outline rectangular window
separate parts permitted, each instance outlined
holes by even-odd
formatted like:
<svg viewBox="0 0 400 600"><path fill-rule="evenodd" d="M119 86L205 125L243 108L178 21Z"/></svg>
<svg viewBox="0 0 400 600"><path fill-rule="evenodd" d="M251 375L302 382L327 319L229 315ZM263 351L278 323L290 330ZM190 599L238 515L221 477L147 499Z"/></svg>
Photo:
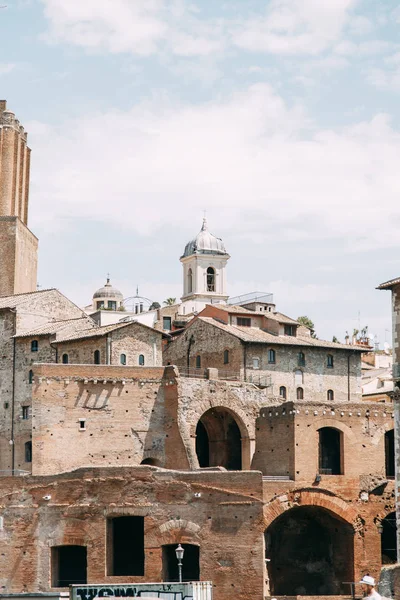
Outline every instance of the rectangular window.
<svg viewBox="0 0 400 600"><path fill-rule="evenodd" d="M83 419L79 419L79 430L83 431L86 430L86 419L82 418Z"/></svg>
<svg viewBox="0 0 400 600"><path fill-rule="evenodd" d="M172 318L170 317L163 317L163 329L166 331L171 331L172 325Z"/></svg>
<svg viewBox="0 0 400 600"><path fill-rule="evenodd" d="M104 301L97 301L96 306L98 311L99 310L101 309L104 308Z"/></svg>
<svg viewBox="0 0 400 600"><path fill-rule="evenodd" d="M327 358L327 367L329 368L333 368L334 364L333 355L328 355Z"/></svg>
<svg viewBox="0 0 400 600"><path fill-rule="evenodd" d="M253 358L252 361L253 365L253 369L259 369L260 365L260 363L259 358Z"/></svg>
<svg viewBox="0 0 400 600"><path fill-rule="evenodd" d="M30 411L30 407L28 406L22 406L22 419L25 420L29 419Z"/></svg>
<svg viewBox="0 0 400 600"><path fill-rule="evenodd" d="M276 355L275 350L271 349L269 349L268 352L268 361L270 364L274 364L276 361Z"/></svg>
<svg viewBox="0 0 400 600"><path fill-rule="evenodd" d="M138 516L124 516L120 517L111 518L107 520L107 574L113 576L144 576L144 517Z"/></svg>
<svg viewBox="0 0 400 600"><path fill-rule="evenodd" d="M108 309L116 311L115 310L117 309L117 305L116 301L110 301L109 299L108 304Z"/></svg>
<svg viewBox="0 0 400 600"><path fill-rule="evenodd" d="M249 318L237 317L237 324L238 326L242 326L251 327L251 318Z"/></svg>
<svg viewBox="0 0 400 600"><path fill-rule="evenodd" d="M296 326L294 325L286 325L288 324L284 325L284 334L290 336L296 336Z"/></svg>
<svg viewBox="0 0 400 600"><path fill-rule="evenodd" d="M67 587L73 584L87 584L87 550L85 546L79 546L69 545L54 547L51 550L51 583L52 587Z"/></svg>

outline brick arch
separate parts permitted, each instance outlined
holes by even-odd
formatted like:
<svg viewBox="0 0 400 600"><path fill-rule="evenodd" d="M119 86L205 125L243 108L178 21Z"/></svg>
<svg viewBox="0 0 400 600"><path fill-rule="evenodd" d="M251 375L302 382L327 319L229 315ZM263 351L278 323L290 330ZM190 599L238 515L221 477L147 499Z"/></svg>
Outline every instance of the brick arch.
<svg viewBox="0 0 400 600"><path fill-rule="evenodd" d="M219 401L215 402L209 401L205 401L198 404L196 411L193 411L193 419L190 425L190 436L195 437L196 433L196 429L198 422L207 411L211 409L222 409L230 413L237 423L241 433L242 438L246 438L255 439L255 420L251 418L243 411L241 407L236 405L232 406L232 402L223 402Z"/></svg>
<svg viewBox="0 0 400 600"><path fill-rule="evenodd" d="M313 422L315 426L314 431L318 431L321 427L330 427L338 430L346 434L347 438L353 443L357 443L357 439L353 430L344 422L345 416L341 420L337 418L326 417L326 415L322 415L315 418Z"/></svg>
<svg viewBox="0 0 400 600"><path fill-rule="evenodd" d="M360 530L362 522L356 509L344 500L336 496L333 496L322 490L316 490L304 489L291 492L290 496L286 494L277 497L269 504L264 507L264 526L266 530L276 518L295 507L304 506L314 506L326 509L333 515L346 522L352 526L355 532Z"/></svg>
<svg viewBox="0 0 400 600"><path fill-rule="evenodd" d="M200 545L199 533L201 528L197 523L183 519L173 519L163 523L158 527L153 528L147 535L148 543L148 547L158 547L163 545L185 543L189 544Z"/></svg>

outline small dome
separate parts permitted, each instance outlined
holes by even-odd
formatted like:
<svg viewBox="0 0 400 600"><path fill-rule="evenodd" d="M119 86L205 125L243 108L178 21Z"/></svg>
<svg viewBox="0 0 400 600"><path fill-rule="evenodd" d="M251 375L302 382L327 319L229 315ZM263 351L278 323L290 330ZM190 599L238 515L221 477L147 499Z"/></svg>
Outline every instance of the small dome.
<svg viewBox="0 0 400 600"><path fill-rule="evenodd" d="M93 295L93 299L102 298L100 299L106 298L110 298L117 299L122 301L123 297L122 293L117 289L112 286L110 282L110 278L107 278L107 281L104 287L98 289Z"/></svg>
<svg viewBox="0 0 400 600"><path fill-rule="evenodd" d="M213 254L226 255L227 252L221 239L213 235L208 231L206 219L204 218L201 230L196 238L186 244L183 256L184 257L190 256L194 254Z"/></svg>

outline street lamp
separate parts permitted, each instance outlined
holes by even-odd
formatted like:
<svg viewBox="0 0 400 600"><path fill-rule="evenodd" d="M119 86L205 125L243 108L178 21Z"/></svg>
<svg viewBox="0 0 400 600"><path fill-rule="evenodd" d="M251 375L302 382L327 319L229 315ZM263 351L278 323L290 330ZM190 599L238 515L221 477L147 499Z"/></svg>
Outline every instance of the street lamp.
<svg viewBox="0 0 400 600"><path fill-rule="evenodd" d="M179 581L179 583L182 583L182 562L184 554L184 548L179 544L176 549L175 551L178 563Z"/></svg>

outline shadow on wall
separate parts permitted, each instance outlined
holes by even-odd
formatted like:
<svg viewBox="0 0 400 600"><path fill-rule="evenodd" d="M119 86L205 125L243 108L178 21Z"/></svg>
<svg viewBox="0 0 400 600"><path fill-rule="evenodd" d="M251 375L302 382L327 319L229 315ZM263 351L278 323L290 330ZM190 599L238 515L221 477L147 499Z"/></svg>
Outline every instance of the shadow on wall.
<svg viewBox="0 0 400 600"><path fill-rule="evenodd" d="M350 525L323 508L311 506L293 508L277 518L268 528L265 533L266 558L271 558L268 566L271 594L280 596L311 595L330 595L349 594L349 588L342 583L354 581L354 530Z"/></svg>

